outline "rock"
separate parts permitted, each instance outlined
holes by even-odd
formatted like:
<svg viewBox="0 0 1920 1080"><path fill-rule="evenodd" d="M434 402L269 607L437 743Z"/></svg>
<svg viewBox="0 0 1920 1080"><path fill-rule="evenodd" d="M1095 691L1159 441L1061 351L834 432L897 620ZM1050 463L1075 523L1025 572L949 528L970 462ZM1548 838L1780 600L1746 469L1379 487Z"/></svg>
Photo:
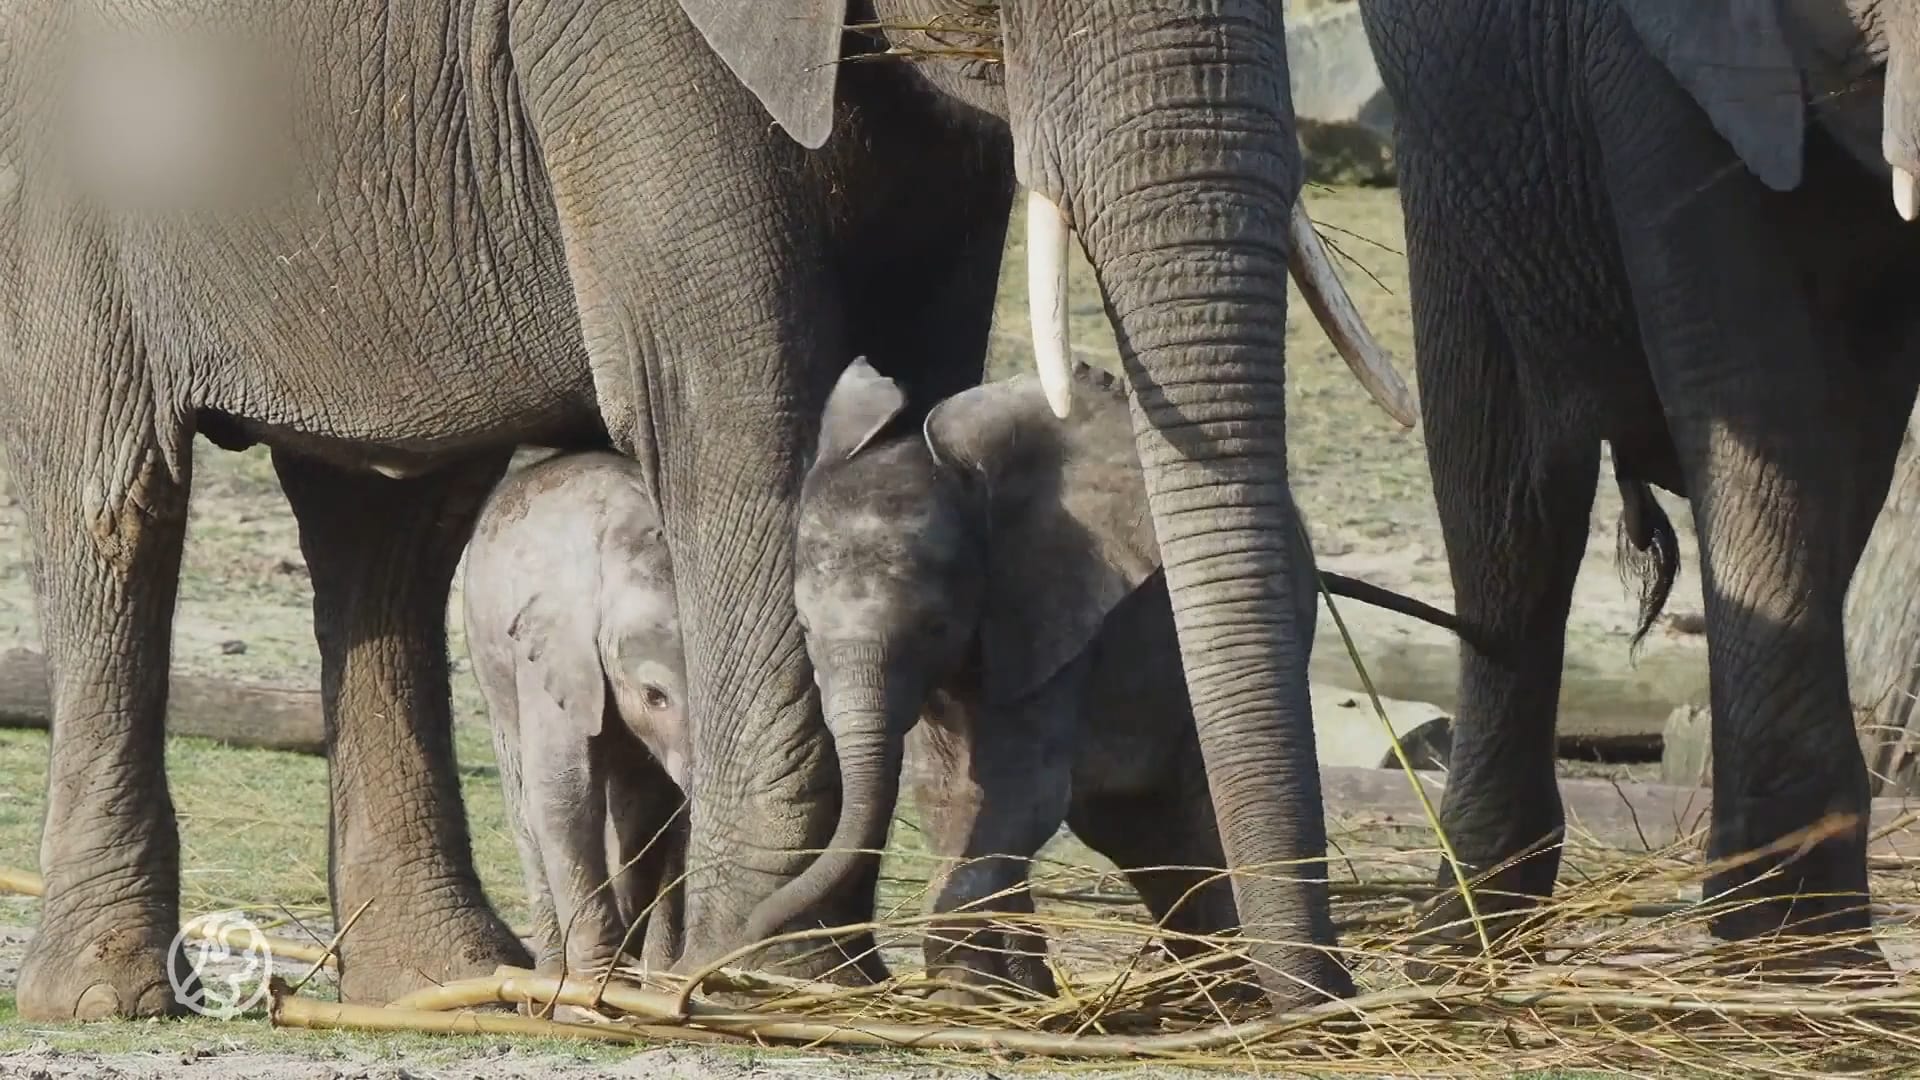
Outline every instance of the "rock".
<svg viewBox="0 0 1920 1080"><path fill-rule="evenodd" d="M1335 183L1392 184L1396 175L1392 152L1394 112L1375 65L1357 5L1334 6L1290 17L1286 30L1291 91L1308 180Z"/></svg>
<svg viewBox="0 0 1920 1080"><path fill-rule="evenodd" d="M1711 778L1711 726L1709 708L1703 705L1683 705L1673 710L1667 719L1663 734L1663 745L1660 774L1662 783L1679 786L1709 786Z"/></svg>
<svg viewBox="0 0 1920 1080"><path fill-rule="evenodd" d="M1398 767L1391 741L1365 692L1314 683L1310 688L1314 710L1315 739L1319 763L1324 766ZM1382 697L1380 701L1394 732L1418 769L1444 768L1450 740L1449 718L1439 706Z"/></svg>

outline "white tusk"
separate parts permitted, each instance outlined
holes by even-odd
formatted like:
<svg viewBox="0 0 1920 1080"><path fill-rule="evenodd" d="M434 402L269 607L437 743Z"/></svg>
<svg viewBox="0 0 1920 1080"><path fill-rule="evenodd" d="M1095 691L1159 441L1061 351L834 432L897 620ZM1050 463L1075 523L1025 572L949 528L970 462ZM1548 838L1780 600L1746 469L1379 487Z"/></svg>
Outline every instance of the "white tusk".
<svg viewBox="0 0 1920 1080"><path fill-rule="evenodd" d="M1920 215L1920 182L1913 173L1899 166L1893 166L1892 171L1892 194L1895 207L1901 218L1907 222L1914 222Z"/></svg>
<svg viewBox="0 0 1920 1080"><path fill-rule="evenodd" d="M1418 420L1418 406L1412 393L1394 367L1391 355L1373 338L1331 264L1331 260L1301 202L1297 199L1288 223L1293 250L1289 268L1311 310L1368 394L1403 427L1412 428Z"/></svg>
<svg viewBox="0 0 1920 1080"><path fill-rule="evenodd" d="M1035 360L1042 389L1056 418L1067 419L1071 408L1071 365L1069 359L1070 336L1067 304L1068 276L1067 247L1071 229L1063 211L1044 195L1030 189L1027 199L1027 242L1029 314L1032 329Z"/></svg>

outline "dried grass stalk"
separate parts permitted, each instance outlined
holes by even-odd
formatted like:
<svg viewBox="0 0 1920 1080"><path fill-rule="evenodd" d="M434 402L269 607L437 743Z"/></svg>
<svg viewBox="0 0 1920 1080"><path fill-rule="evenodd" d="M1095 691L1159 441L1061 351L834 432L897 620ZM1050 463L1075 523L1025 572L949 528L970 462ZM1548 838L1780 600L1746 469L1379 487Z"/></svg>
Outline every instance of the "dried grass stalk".
<svg viewBox="0 0 1920 1080"><path fill-rule="evenodd" d="M647 1041L652 1037L645 1031L618 1025L571 1024L501 1012L443 1012L320 1001L293 994L277 979L271 991L270 1018L275 1027L321 1030L348 1030L382 1032L409 1032L438 1035L499 1035L581 1039L631 1045Z"/></svg>

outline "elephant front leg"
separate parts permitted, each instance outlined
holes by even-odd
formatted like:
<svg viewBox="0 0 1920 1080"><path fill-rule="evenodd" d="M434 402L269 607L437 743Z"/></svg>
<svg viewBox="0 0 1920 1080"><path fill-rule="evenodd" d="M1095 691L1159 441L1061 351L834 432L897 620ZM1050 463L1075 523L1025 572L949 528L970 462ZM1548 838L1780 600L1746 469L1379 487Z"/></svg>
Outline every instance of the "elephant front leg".
<svg viewBox="0 0 1920 1080"><path fill-rule="evenodd" d="M933 884L935 916L924 941L926 974L951 985L935 993L938 1000L974 1004L984 997L967 986L1000 993L1051 995L1058 990L1048 960L1048 943L1043 933L1021 922L1035 913L1028 882L1031 859L1063 825L1070 800L1071 755L1061 739L1036 736L1053 724L1028 725L1009 715L1003 723L976 720L969 726L946 728L925 719L910 733L906 750L913 789L930 850L942 868ZM1068 710L1040 708L1029 713L1071 715Z"/></svg>
<svg viewBox="0 0 1920 1080"><path fill-rule="evenodd" d="M1599 463L1598 440L1561 432L1531 413L1521 374L1524 357L1554 355L1548 343L1516 341L1500 321L1473 263L1443 237L1417 234L1410 239L1420 391L1430 467L1459 617L1492 652L1461 642L1458 708L1441 822L1469 879L1481 878L1473 893L1479 916L1528 910L1555 887L1565 822L1555 772L1555 726L1572 592L1585 549ZM1450 896L1422 918L1427 942L1447 945L1475 943L1479 937L1451 866L1437 868L1437 884ZM1444 219L1421 211L1423 191L1408 191L1409 220ZM1495 938L1516 923L1497 918L1483 927Z"/></svg>
<svg viewBox="0 0 1920 1080"><path fill-rule="evenodd" d="M606 855L625 953L639 956L646 971L666 971L678 955L682 928L679 885L684 866L685 796L645 749L614 736L601 739L618 744L610 748L605 787L607 831Z"/></svg>
<svg viewBox="0 0 1920 1080"><path fill-rule="evenodd" d="M541 849L543 875L554 901L561 967L568 973L597 973L615 960L624 929L608 854L607 779L584 745L561 745L558 740L534 739L526 753L524 804L531 809L530 825Z"/></svg>
<svg viewBox="0 0 1920 1080"><path fill-rule="evenodd" d="M1866 850L1870 808L1869 777L1855 737L1846 675L1842 615L1846 586L1861 547L1849 533L1842 495L1850 484L1842 475L1776 484L1791 472L1725 433L1709 435L1695 504L1705 581L1710 681L1713 806L1709 859L1730 862L1708 879L1702 893L1716 908L1711 930L1721 938L1745 939L1781 931L1837 934L1850 941L1824 958L1876 966L1883 963L1871 938ZM1820 440L1845 438L1838 430L1826 429Z"/></svg>
<svg viewBox="0 0 1920 1080"><path fill-rule="evenodd" d="M328 740L331 811L329 879L336 921L366 910L341 945L341 995L351 1001L388 1001L425 986L488 973L499 964L527 965L527 951L488 905L477 877L455 771L449 699L445 613L452 577L483 497L505 468L505 454L449 467L416 479L398 480L343 470L276 451L273 461L300 527L301 543L313 584Z"/></svg>
<svg viewBox="0 0 1920 1080"><path fill-rule="evenodd" d="M7 447L34 544L35 588L52 700L51 745L39 866L46 882L39 922L21 965L15 999L21 1018L40 1022L139 1017L182 1011L165 966L178 925L179 839L164 768L164 715L168 685L170 633L187 515L190 436L183 432L157 433L151 416L138 417L139 434L102 429L104 404L78 399L50 405L35 422L11 424ZM106 367L104 357L75 356L51 362ZM171 473L161 451L161 438L180 472Z"/></svg>

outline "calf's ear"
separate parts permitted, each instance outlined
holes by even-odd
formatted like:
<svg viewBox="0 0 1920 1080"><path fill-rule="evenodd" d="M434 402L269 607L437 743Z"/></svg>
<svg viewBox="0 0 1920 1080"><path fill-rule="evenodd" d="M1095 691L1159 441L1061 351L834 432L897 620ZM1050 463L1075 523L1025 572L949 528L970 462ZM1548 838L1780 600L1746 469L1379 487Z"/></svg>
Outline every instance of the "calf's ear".
<svg viewBox="0 0 1920 1080"><path fill-rule="evenodd" d="M989 563L980 624L983 688L991 704L1010 704L1035 692L1091 645L1110 612L1158 568L1159 558L1125 394L1112 377L1076 363L1076 413L1066 421L1056 420L1036 379L1030 376L971 388L944 401L928 415L923 434L937 464L972 486L985 512Z"/></svg>
<svg viewBox="0 0 1920 1080"><path fill-rule="evenodd" d="M832 130L835 82L847 0L679 0L683 11L732 73L759 101L771 117L801 146L814 150L825 144Z"/></svg>
<svg viewBox="0 0 1920 1080"><path fill-rule="evenodd" d="M829 397L823 413L819 438L814 460L815 466L827 466L853 457L878 437L903 410L906 403L905 394L894 381L881 375L862 357L856 359L844 370Z"/></svg>

